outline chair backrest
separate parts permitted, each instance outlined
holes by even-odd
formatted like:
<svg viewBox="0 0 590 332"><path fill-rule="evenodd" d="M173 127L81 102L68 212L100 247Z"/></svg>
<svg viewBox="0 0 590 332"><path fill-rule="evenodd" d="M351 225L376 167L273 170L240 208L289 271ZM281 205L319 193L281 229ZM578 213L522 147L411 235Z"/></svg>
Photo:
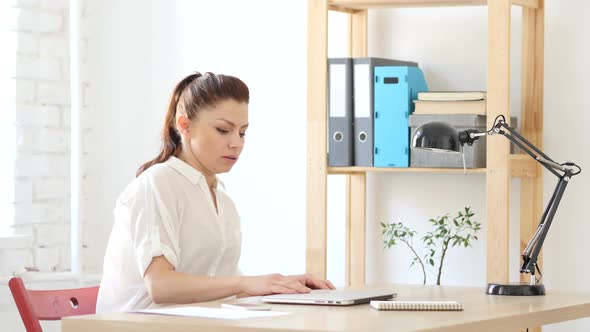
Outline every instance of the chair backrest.
<svg viewBox="0 0 590 332"><path fill-rule="evenodd" d="M96 311L96 303L99 286L85 288L54 290L30 290L26 289L22 279L18 277L14 277L9 280L9 287L27 332L43 332L39 320L59 320L63 317L88 314L94 314Z"/></svg>

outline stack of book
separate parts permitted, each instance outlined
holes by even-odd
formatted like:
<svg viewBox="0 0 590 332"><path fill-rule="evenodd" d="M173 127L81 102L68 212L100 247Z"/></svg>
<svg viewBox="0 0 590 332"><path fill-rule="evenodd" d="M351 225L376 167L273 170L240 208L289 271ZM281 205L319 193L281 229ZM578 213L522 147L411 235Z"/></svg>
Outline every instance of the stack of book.
<svg viewBox="0 0 590 332"><path fill-rule="evenodd" d="M430 91L428 92L419 92L415 104L414 114L469 114L486 115L486 93L482 91Z"/></svg>

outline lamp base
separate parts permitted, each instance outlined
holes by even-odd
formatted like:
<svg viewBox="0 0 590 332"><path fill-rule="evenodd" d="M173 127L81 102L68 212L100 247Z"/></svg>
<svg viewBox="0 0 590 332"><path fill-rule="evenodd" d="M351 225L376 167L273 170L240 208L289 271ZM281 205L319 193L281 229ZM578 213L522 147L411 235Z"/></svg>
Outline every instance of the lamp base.
<svg viewBox="0 0 590 332"><path fill-rule="evenodd" d="M488 283L486 294L491 295L519 296L541 296L546 294L544 284L537 284L533 285L526 283L519 282L521 283L498 284L494 283Z"/></svg>

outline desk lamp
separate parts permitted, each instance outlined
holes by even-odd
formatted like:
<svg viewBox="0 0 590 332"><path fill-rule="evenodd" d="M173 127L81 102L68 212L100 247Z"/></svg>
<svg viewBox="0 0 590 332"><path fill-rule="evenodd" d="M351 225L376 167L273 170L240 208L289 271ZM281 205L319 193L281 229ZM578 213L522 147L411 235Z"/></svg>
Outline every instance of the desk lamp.
<svg viewBox="0 0 590 332"><path fill-rule="evenodd" d="M418 127L412 139L412 148L425 149L438 152L460 153L464 144L471 145L482 136L499 134L504 136L538 162L558 178L557 185L544 211L538 226L531 239L526 246L522 254L523 263L520 269L520 273L530 274L530 282L505 284L489 283L486 293L492 295L545 295L545 288L535 276L536 270L543 277L537 263L538 256L564 192L570 179L581 172L581 167L572 162L557 163L550 158L522 136L508 126L503 114L495 118L494 124L490 130L483 132L473 129L463 130L459 132L452 126L444 122L430 122Z"/></svg>

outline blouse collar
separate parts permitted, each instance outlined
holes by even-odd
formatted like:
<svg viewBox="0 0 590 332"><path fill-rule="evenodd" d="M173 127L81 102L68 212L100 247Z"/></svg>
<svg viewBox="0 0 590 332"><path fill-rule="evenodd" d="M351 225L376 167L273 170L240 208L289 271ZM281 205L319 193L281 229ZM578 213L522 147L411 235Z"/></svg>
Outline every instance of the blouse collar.
<svg viewBox="0 0 590 332"><path fill-rule="evenodd" d="M191 181L195 185L200 181L206 181L205 177L202 173L192 166L180 159L174 156L172 156L165 162L177 171ZM216 190L219 183L224 190L225 188L224 184L216 175L215 180L215 188Z"/></svg>

